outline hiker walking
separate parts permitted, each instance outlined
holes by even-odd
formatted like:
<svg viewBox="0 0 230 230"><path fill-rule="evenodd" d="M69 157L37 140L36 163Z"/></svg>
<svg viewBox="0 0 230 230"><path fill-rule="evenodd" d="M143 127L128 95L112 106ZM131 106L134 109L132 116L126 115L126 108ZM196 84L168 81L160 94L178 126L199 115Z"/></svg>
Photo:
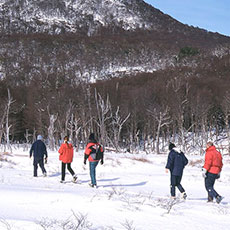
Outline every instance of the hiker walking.
<svg viewBox="0 0 230 230"><path fill-rule="evenodd" d="M205 179L205 187L208 193L208 202L213 202L213 198L215 198L217 203L220 203L223 198L223 197L218 194L215 190L214 188L215 180L219 178L220 178L220 173L222 169L223 165L221 153L217 151L215 146L214 146L212 142L208 142L206 146L205 162L203 167L202 170L202 175Z"/></svg>
<svg viewBox="0 0 230 230"><path fill-rule="evenodd" d="M169 146L169 151L170 149L166 166L166 172L167 174L169 169L170 171L171 179L171 183L170 188L171 198L174 199L176 198L176 194L175 190L176 186L182 194L182 196L185 200L187 196L184 189L181 184L181 183L183 172L184 167L187 165L188 161L188 160L184 154L184 153L177 149L176 150L176 146L172 143L170 143Z"/></svg>
<svg viewBox="0 0 230 230"><path fill-rule="evenodd" d="M71 163L73 160L73 147L71 143L69 143L69 140L68 136L65 136L64 138L64 142L60 147L58 151L60 155L59 156L59 160L62 162L61 167L61 181L59 182L63 183L65 181L65 177L66 165L69 172L70 172L73 177L73 182L76 182L77 178L77 176L71 167Z"/></svg>
<svg viewBox="0 0 230 230"><path fill-rule="evenodd" d="M40 134L39 136L38 134L37 139L32 145L30 151L30 159L33 155L34 160L33 161L34 170L34 174L33 172L34 177L37 177L37 173L38 165L39 165L42 171L43 175L43 176L47 176L47 173L44 166L44 158L45 156L45 161L47 161L48 156L47 152L46 147L43 141L42 142L43 138Z"/></svg>
<svg viewBox="0 0 230 230"><path fill-rule="evenodd" d="M89 141L86 147L84 157L84 163L85 165L88 158L89 163L90 175L91 179L91 183L89 185L92 187L96 187L97 189L96 176L96 168L100 160L101 165L102 164L104 163L103 158L104 154L104 150L102 146L96 141L94 133L91 133L89 137Z"/></svg>

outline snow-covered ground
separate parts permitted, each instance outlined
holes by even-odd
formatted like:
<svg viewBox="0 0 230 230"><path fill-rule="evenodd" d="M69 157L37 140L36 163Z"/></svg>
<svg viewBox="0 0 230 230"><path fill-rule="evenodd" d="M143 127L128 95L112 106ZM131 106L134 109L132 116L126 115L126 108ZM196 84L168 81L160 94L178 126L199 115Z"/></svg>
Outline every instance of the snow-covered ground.
<svg viewBox="0 0 230 230"><path fill-rule="evenodd" d="M49 157L48 162L45 166L49 177L44 178L39 167L37 179L32 176L33 169L32 160L27 157L28 152L21 150L13 150L12 156L4 156L8 161L0 161L0 229L32 230L53 229L68 229L131 230L143 230L192 229L217 230L230 228L230 156L224 156L224 168L220 179L216 182L215 187L220 194L225 197L221 204L207 203L207 194L204 187L204 181L201 175L201 167L204 156L188 156L190 163L185 169L182 184L186 190L188 197L186 201L181 200L177 189L178 200L175 204L170 203L169 188L170 175L165 173L165 166L168 155L148 155L118 154L111 152L105 152L105 164L97 166L97 180L99 188L92 188L88 186L89 180L88 164L83 165L83 151L75 152L74 160L72 166L79 179L79 184L72 183L70 174L66 173L66 184L60 184L60 162L58 158L58 153L49 151Z"/></svg>

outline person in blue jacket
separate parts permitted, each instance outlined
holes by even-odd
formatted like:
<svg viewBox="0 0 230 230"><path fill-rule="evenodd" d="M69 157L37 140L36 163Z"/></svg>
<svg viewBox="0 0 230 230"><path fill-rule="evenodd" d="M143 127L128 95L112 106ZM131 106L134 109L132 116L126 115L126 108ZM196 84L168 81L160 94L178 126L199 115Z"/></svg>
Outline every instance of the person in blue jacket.
<svg viewBox="0 0 230 230"><path fill-rule="evenodd" d="M33 163L34 169L34 177L37 177L37 173L38 165L39 165L42 171L43 175L43 176L47 176L47 174L44 165L44 156L46 161L47 161L48 156L45 144L44 143L42 140L43 138L40 134L39 136L38 134L37 139L32 145L30 151L30 158L31 158L33 154L34 159Z"/></svg>
<svg viewBox="0 0 230 230"><path fill-rule="evenodd" d="M176 197L176 186L182 194L182 196L185 200L187 196L184 189L181 184L181 183L183 172L184 167L188 164L188 160L184 154L184 153L177 149L176 150L176 146L172 143L170 143L169 146L169 151L170 149L166 166L166 172L167 174L169 169L171 176L171 188L170 190L172 199L175 199Z"/></svg>

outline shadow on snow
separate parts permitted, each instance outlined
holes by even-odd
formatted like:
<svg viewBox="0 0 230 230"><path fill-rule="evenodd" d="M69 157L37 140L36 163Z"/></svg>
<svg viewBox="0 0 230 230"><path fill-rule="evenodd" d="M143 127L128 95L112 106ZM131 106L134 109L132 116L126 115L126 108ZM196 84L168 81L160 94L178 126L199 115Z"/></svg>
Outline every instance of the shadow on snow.
<svg viewBox="0 0 230 230"><path fill-rule="evenodd" d="M146 181L142 182L133 184L117 184L103 185L103 187L130 187L143 186L148 183L146 182L148 181Z"/></svg>

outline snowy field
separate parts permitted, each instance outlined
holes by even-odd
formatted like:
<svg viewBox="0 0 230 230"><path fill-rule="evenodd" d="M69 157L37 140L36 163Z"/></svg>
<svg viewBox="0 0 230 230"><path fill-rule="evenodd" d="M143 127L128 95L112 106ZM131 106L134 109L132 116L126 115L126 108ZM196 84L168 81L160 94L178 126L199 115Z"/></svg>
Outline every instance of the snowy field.
<svg viewBox="0 0 230 230"><path fill-rule="evenodd" d="M5 161L0 161L0 229L15 230L73 229L124 230L151 230L184 229L225 230L230 229L230 156L224 156L224 165L221 177L215 184L216 190L225 197L221 204L207 203L207 194L204 187L204 180L200 174L204 156L188 156L190 163L185 169L182 183L188 195L187 201L181 200L177 189L177 199L176 203L171 203L169 193L169 185L170 175L165 173L165 166L168 155L147 155L117 154L110 152L105 152L105 164L97 166L97 178L98 188L92 188L88 186L89 180L88 165L83 165L83 151L75 153L72 167L78 176L79 183L75 184L71 182L72 177L67 172L65 185L60 183L60 163L57 152L49 152L48 162L45 166L49 176L44 178L39 167L37 179L32 176L33 169L32 160L27 157L29 151L14 150L11 156L4 155Z"/></svg>

